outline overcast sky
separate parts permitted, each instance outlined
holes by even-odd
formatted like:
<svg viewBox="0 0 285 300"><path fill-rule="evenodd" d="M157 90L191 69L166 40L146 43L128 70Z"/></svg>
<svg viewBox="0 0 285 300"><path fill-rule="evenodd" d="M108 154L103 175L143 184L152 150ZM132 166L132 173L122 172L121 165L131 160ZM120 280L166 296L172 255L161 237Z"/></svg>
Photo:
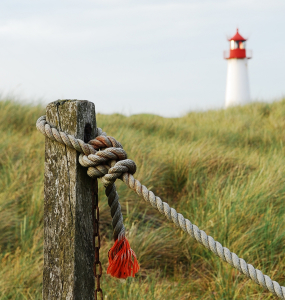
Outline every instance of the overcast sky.
<svg viewBox="0 0 285 300"><path fill-rule="evenodd" d="M152 113L167 116L178 116L192 110L219 108L224 105L226 78L226 62L223 58L223 50L227 50L229 46L226 38L234 35L238 25L241 35L248 39L247 48L253 50L253 59L249 61L249 73L251 96L253 100L264 100L271 101L285 94L285 0L226 0L164 1L76 0L1 0L0 7L0 91L4 94L12 93L22 99L39 100L46 103L59 99L86 99L95 102L97 112L106 113L116 112L125 114Z"/></svg>

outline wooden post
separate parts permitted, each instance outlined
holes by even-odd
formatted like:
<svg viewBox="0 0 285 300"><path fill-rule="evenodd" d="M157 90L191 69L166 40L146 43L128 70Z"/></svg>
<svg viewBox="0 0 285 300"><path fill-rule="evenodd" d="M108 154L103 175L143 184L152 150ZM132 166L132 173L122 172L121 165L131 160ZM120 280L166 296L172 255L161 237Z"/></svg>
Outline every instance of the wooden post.
<svg viewBox="0 0 285 300"><path fill-rule="evenodd" d="M44 225L44 260L43 283L43 300L60 299L89 300L94 299L94 286L95 282L93 272L94 252L92 240L93 229L92 218L92 183L94 188L94 179L88 177L86 168L81 167L78 161L79 153L46 137L45 144L45 172ZM93 103L85 100L62 100L50 103L46 109L46 117L48 122L57 128L86 142L96 137L96 124L95 107ZM95 191L97 196L97 179L95 185Z"/></svg>

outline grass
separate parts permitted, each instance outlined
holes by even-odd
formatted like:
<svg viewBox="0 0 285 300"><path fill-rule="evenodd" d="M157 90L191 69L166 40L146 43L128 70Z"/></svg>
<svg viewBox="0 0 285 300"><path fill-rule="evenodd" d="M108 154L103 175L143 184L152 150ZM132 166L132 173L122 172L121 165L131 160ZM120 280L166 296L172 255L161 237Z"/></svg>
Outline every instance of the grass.
<svg viewBox="0 0 285 300"><path fill-rule="evenodd" d="M209 235L284 286L285 282L285 198L285 160L284 156L285 100L270 104L256 103L242 107L199 113L190 113L180 118L165 118L144 114L127 117L117 114L96 116L99 126L122 143L130 158L136 162L138 170L135 177ZM168 222L157 211L146 205L122 183L118 181L117 186L129 240L138 257L141 269L137 276L123 281L112 278L105 274L101 280L105 299L218 299L276 299L273 295L244 276ZM44 138L35 128L36 119L45 113L42 106L23 105L10 99L1 99L0 107L0 299L41 299L43 255L43 183L44 161ZM107 253L112 243L112 232L109 208L101 185L100 190L100 201L102 242L101 257L105 271L107 266Z"/></svg>

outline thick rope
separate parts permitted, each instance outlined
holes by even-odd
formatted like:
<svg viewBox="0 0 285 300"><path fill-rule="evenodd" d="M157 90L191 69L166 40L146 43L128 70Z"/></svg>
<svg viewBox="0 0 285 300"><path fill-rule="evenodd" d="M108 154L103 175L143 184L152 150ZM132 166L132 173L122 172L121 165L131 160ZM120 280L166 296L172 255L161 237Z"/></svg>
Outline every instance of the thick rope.
<svg viewBox="0 0 285 300"><path fill-rule="evenodd" d="M69 147L70 148L74 149L81 153L84 153L85 155L94 154L97 152L91 145L87 144L81 140L80 139L76 139L74 136L66 134L65 132L59 131L55 128L50 125L46 120L46 116L42 116L37 120L36 125L37 129L43 134L52 140L56 141Z"/></svg>
<svg viewBox="0 0 285 300"><path fill-rule="evenodd" d="M37 129L43 134L52 140L56 141L68 147L76 150L81 153L88 155L90 159L88 161L92 162L92 166L96 165L98 169L92 168L88 169L88 175L94 178L101 177L106 174L107 174L110 167L108 164L113 160L115 165L117 160L128 158L126 152L122 149L122 145L112 137L108 137L105 132L103 132L101 128L97 128L97 136L95 140L91 140L88 144L83 141L56 129L56 128L50 125L46 120L46 116L42 116L37 120L36 125ZM119 197L114 183L110 181L109 185L105 185L106 190L105 191L111 211L113 231L114 240L120 239L125 236L125 228L123 222L123 217L119 201ZM83 165L82 159L84 158L80 154L79 163ZM100 149L106 149L103 151L96 151Z"/></svg>
<svg viewBox="0 0 285 300"><path fill-rule="evenodd" d="M251 279L271 292L277 295L280 299L285 299L285 287L279 285L279 283L271 280L268 276L263 274L259 269L255 269L251 264L247 264L243 259L238 257L235 253L231 252L228 248L224 247L210 236L193 224L181 214L177 213L175 209L170 207L166 202L164 202L151 191L150 191L130 174L125 172L122 179L127 186L133 190L149 204L154 207L170 221L187 233L197 241L212 252Z"/></svg>
<svg viewBox="0 0 285 300"><path fill-rule="evenodd" d="M255 269L251 264L247 264L243 259L238 257L235 253L231 252L228 248L224 247L218 242L201 230L173 208L156 196L137 180L133 176L136 170L136 166L134 162L127 158L120 152L121 158L117 155L117 159L114 159L114 147L112 143L112 148L108 148L95 154L81 154L79 160L82 166L88 167L88 175L94 178L102 178L103 183L106 188L106 194L111 195L115 198L117 197L117 192L113 189L114 183L117 178L121 179L128 187L134 191L149 204L154 207L170 221L174 223L184 231L205 247L210 250L216 255L254 281L276 295L281 299L285 300L285 288L275 281L272 281L269 276L263 274L259 269ZM116 215L116 211L114 208L114 216ZM113 204L111 204L111 209Z"/></svg>

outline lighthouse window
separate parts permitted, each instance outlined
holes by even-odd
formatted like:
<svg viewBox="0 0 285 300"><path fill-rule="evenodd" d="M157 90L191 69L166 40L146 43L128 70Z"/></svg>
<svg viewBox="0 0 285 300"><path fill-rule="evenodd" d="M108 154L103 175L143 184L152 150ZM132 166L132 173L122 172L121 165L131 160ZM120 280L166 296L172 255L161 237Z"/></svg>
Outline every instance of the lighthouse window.
<svg viewBox="0 0 285 300"><path fill-rule="evenodd" d="M234 50L232 49L238 49L239 47L239 42L237 41L231 40L230 43L230 49Z"/></svg>
<svg viewBox="0 0 285 300"><path fill-rule="evenodd" d="M240 49L245 49L245 42L240 42Z"/></svg>

